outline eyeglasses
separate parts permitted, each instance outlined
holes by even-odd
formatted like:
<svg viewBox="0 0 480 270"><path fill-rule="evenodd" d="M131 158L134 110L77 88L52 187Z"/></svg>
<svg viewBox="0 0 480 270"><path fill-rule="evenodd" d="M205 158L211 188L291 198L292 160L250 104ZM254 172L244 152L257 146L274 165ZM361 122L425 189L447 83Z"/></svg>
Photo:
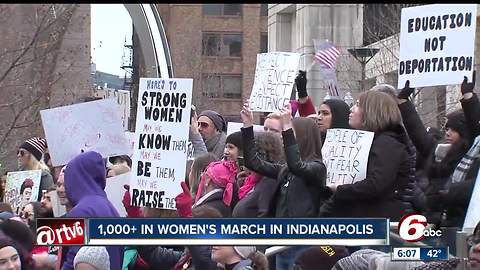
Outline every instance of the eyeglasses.
<svg viewBox="0 0 480 270"><path fill-rule="evenodd" d="M208 128L210 125L208 123L204 122L198 122L198 126L202 128Z"/></svg>

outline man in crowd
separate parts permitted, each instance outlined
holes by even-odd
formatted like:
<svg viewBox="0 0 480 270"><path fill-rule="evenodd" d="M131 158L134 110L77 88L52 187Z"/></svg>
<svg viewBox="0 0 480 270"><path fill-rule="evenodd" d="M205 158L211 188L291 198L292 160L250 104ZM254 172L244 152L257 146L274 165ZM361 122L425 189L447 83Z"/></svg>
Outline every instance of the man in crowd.
<svg viewBox="0 0 480 270"><path fill-rule="evenodd" d="M210 110L206 110L201 112L198 119L199 131L205 143L208 152L213 153L219 160L223 155L226 139L226 135L227 125L223 117L219 113Z"/></svg>

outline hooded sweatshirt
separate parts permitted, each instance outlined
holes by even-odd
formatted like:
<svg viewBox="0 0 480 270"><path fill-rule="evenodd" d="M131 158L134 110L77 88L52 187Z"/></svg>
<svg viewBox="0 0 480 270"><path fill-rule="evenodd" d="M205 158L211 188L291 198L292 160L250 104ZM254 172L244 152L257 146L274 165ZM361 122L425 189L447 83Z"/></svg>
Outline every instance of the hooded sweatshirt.
<svg viewBox="0 0 480 270"><path fill-rule="evenodd" d="M69 162L65 171L65 185L66 195L73 208L67 213L66 217L76 218L99 217L105 218L110 217L119 217L119 214L112 204L108 199L104 190L106 183L106 173L105 164L100 154L95 152L90 151L79 155ZM109 254L111 269L121 269L122 267L124 246L110 246L106 247ZM74 270L73 262L75 256L80 247L78 246L68 247L68 251L65 255L65 260L62 266L61 270Z"/></svg>

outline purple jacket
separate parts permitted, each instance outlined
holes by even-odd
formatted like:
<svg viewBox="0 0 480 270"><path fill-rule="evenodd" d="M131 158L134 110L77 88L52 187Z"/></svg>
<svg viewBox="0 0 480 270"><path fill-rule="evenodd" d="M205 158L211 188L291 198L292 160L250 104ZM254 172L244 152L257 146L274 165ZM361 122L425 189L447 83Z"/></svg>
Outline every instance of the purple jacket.
<svg viewBox="0 0 480 270"><path fill-rule="evenodd" d="M106 173L105 164L100 154L95 152L90 151L79 155L69 162L65 171L65 185L66 195L73 208L67 213L66 217L76 217L80 218L95 217L120 217L117 211L108 199L104 190L106 183ZM110 263L111 269L122 269L124 246L109 246L106 247L110 257ZM65 258L61 268L63 270L74 270L73 259L81 246L73 246L68 248L68 252L64 254Z"/></svg>

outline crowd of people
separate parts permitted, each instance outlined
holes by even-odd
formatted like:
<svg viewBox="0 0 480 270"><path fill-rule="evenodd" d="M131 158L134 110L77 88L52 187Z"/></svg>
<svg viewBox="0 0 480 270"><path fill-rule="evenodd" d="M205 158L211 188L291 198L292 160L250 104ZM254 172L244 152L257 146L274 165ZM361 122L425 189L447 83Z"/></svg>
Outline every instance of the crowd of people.
<svg viewBox="0 0 480 270"><path fill-rule="evenodd" d="M279 112L270 113L264 120L264 132L253 132L254 117L247 100L239 113L244 128L226 136L227 124L221 114L209 109L198 114L192 110L189 138L194 148L194 160L188 162L185 180L181 184L183 192L175 197L177 211L132 206L128 184L122 201L128 218L140 217L161 218L171 217L192 218L254 218L379 217L397 221L407 213L414 212L422 214L437 227L462 228L480 164L480 103L474 91L475 73L471 84L465 78L460 88L463 96L461 100L462 109L448 114L444 129L425 128L410 98L414 90L407 81L404 88L399 90L387 84L378 85L360 94L356 103L352 108L340 99L330 99L323 102L317 110L307 92L307 73L301 70L294 81L299 100L293 100ZM10 171L42 170L37 202L30 200L33 183L24 182L20 190L23 200L15 210L6 202L0 203L0 269L124 270L131 269L266 270L315 269L454 269L461 262L456 256L442 262L392 262L389 254L373 247L359 248L336 246L297 246L291 247L269 258L265 256L265 246L117 246L95 247L65 246L58 248L35 246L36 218L55 217L50 193L55 190L59 203L67 208L64 217L120 217L118 211L108 199L104 189L109 178L131 171L132 162L129 156L119 156L106 159L96 152L81 153L64 166L52 167L45 138L34 137L21 144L18 149L18 167ZM327 186L326 179L328 169L322 159L322 147L328 130L333 128L356 129L373 132L374 138L370 149L365 179L351 184ZM480 224L467 240L471 269L480 269ZM6 195L6 171L1 178L1 196Z"/></svg>

